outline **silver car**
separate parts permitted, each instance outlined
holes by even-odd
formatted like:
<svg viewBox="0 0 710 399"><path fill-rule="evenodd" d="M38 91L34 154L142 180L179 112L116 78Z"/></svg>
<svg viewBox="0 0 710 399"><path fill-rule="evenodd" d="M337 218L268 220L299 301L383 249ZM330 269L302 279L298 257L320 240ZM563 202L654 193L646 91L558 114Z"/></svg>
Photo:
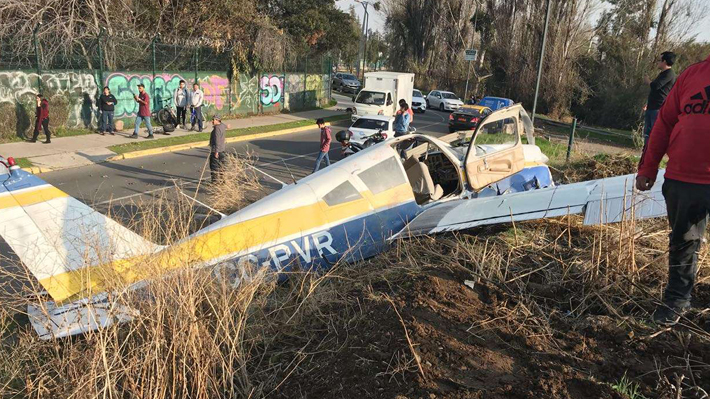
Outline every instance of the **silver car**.
<svg viewBox="0 0 710 399"><path fill-rule="evenodd" d="M463 103L454 93L445 91L433 90L427 95L426 100L429 109L438 109L441 111L455 111L459 109L463 104Z"/></svg>
<svg viewBox="0 0 710 399"><path fill-rule="evenodd" d="M343 92L347 92L355 94L359 92L361 85L359 81L355 76L351 74L338 72L333 77L332 86L333 90Z"/></svg>

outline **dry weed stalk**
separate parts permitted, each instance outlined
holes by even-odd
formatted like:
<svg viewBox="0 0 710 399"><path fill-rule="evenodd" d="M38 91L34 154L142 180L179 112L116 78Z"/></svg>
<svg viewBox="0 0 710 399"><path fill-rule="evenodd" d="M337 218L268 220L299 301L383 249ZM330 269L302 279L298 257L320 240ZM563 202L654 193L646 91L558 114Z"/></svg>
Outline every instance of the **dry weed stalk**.
<svg viewBox="0 0 710 399"><path fill-rule="evenodd" d="M252 152L242 155L240 155L236 153L225 153L222 160L221 177L221 182L217 184L212 184L207 187L210 205L221 212L230 213L240 209L245 203L250 192L256 192L260 191L262 187L259 180L259 177L253 168L257 160L256 155Z"/></svg>

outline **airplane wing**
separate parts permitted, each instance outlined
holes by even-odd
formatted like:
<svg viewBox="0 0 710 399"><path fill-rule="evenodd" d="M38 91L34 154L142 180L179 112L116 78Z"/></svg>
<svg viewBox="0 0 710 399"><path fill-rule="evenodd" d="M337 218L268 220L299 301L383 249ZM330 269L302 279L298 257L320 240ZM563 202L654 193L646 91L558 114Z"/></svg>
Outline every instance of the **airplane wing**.
<svg viewBox="0 0 710 399"><path fill-rule="evenodd" d="M401 231L392 237L393 239L468 229L478 226L563 216L570 214L584 214L584 225L619 222L633 218L638 219L661 217L666 215L666 206L661 190L665 170L661 170L652 189L646 192L635 191L634 187L636 174L632 174L552 187L519 193L505 194L493 197L470 199L463 199L434 205L417 216Z"/></svg>

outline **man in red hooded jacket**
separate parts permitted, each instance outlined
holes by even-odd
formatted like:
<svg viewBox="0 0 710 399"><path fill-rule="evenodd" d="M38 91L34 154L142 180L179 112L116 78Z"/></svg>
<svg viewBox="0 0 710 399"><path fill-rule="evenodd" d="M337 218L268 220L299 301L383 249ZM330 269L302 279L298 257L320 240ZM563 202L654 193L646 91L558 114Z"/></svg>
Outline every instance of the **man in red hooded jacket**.
<svg viewBox="0 0 710 399"><path fill-rule="evenodd" d="M42 94L37 94L36 97L37 106L36 107L36 120L35 127L33 135L31 142L36 142L40 132L41 127L43 129L47 140L43 143L47 144L51 143L50 137L49 124L49 119L48 100L41 95Z"/></svg>
<svg viewBox="0 0 710 399"><path fill-rule="evenodd" d="M691 292L696 280L698 252L705 233L707 218L710 213L710 56L705 61L689 66L678 78L661 109L639 164L636 186L641 191L649 190L654 184L661 160L666 153L669 159L662 190L666 203L671 230L669 248L669 276L663 299L664 304L656 309L653 318L656 323L669 326L677 323L683 313L690 305Z"/></svg>

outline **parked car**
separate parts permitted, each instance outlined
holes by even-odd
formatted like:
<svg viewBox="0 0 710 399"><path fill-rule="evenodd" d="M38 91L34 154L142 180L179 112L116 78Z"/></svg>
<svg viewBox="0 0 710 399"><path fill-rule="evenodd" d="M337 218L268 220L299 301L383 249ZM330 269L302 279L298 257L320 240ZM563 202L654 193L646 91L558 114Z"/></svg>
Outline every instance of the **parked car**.
<svg viewBox="0 0 710 399"><path fill-rule="evenodd" d="M333 90L344 92L349 92L355 94L360 90L361 86L360 82L354 75L346 73L342 73L338 72L333 76L333 80L332 84Z"/></svg>
<svg viewBox="0 0 710 399"><path fill-rule="evenodd" d="M465 105L449 115L449 132L451 133L464 130L474 130L482 120L493 112L490 108L477 105Z"/></svg>
<svg viewBox="0 0 710 399"><path fill-rule="evenodd" d="M413 90L412 101L411 107L414 112L419 112L423 113L426 111L427 105L426 99L423 95L420 90Z"/></svg>
<svg viewBox="0 0 710 399"><path fill-rule="evenodd" d="M513 100L506 98L486 96L477 103L477 105L487 107L494 111L503 108L510 106L514 104Z"/></svg>
<svg viewBox="0 0 710 399"><path fill-rule="evenodd" d="M454 93L445 91L433 90L428 94L426 98L427 106L431 108L439 109L441 111L456 111L463 103Z"/></svg>

